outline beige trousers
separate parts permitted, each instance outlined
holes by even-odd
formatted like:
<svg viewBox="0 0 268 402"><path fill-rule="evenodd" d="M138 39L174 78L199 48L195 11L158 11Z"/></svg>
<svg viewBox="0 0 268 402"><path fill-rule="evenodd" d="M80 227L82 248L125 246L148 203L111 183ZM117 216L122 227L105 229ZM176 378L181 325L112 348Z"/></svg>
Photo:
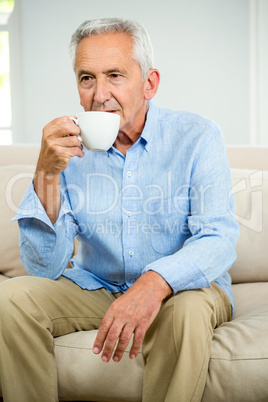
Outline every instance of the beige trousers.
<svg viewBox="0 0 268 402"><path fill-rule="evenodd" d="M111 294L104 289L92 291L84 290L66 278L62 277L55 281L43 278L29 277L23 277L9 280L0 284L0 381L4 402L58 402L57 377L53 337L80 330L88 330L98 328L105 313L111 304L121 293ZM211 288L179 292L165 301L157 317L147 332L142 349L146 363L143 394L143 402L184 402L201 400L206 380L213 330L222 323L229 320L231 316L230 304L227 296L216 284Z"/></svg>

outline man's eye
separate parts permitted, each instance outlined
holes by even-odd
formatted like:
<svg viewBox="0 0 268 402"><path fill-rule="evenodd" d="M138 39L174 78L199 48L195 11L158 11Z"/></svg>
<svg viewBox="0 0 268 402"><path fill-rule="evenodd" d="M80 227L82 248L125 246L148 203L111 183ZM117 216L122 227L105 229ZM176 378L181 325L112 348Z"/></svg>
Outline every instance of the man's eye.
<svg viewBox="0 0 268 402"><path fill-rule="evenodd" d="M115 78L119 78L121 75L118 73L114 73L110 75L110 77Z"/></svg>
<svg viewBox="0 0 268 402"><path fill-rule="evenodd" d="M90 81L91 79L91 77L89 76L83 76L81 79L81 81Z"/></svg>
<svg viewBox="0 0 268 402"><path fill-rule="evenodd" d="M90 76L92 75L84 75L80 78L80 82L87 83L91 82L93 78L93 77Z"/></svg>

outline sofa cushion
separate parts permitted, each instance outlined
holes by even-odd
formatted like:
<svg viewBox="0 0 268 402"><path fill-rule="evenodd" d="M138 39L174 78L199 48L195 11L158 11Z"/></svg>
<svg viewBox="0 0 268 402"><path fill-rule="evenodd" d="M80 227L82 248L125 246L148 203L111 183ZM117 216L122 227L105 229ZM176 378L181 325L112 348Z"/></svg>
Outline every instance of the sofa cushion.
<svg viewBox="0 0 268 402"><path fill-rule="evenodd" d="M268 281L268 184L268 171L239 169L231 169L233 184L233 188L236 204L236 217L240 226L240 237L238 241L236 249L237 255L237 260L230 271L233 283Z"/></svg>
<svg viewBox="0 0 268 402"><path fill-rule="evenodd" d="M268 283L246 283L242 284L233 285L236 307L232 321L225 323L214 331L209 369L206 386L202 402L209 402L213 401L222 402L237 402L268 401L268 388L267 384L268 362L268 288Z"/></svg>
<svg viewBox="0 0 268 402"><path fill-rule="evenodd" d="M17 222L10 221L12 217L14 217L17 208L33 176L36 167L32 165L9 165L7 166L0 166L0 202L1 220L0 243L0 272L8 277L13 277L27 274L20 260L19 239L19 230Z"/></svg>
<svg viewBox="0 0 268 402"><path fill-rule="evenodd" d="M135 360L129 359L130 343L127 348L120 363L116 363L111 360L108 364L104 364L99 355L93 354L93 345L98 330L92 330L90 331L82 331L69 334L55 338L55 349L58 371L58 378L59 396L60 400L78 401L98 400L102 399L116 402L141 401L144 365L141 351Z"/></svg>
<svg viewBox="0 0 268 402"><path fill-rule="evenodd" d="M0 146L0 166L7 166L12 164L21 165L32 165L36 166L39 154L40 149L40 145L35 144L14 144L8 145Z"/></svg>

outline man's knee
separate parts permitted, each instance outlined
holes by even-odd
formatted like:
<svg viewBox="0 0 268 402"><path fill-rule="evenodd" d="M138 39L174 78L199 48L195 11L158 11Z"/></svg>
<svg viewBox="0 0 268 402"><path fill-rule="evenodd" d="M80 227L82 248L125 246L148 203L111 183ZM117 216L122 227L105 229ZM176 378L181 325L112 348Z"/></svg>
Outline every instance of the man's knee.
<svg viewBox="0 0 268 402"><path fill-rule="evenodd" d="M183 322L181 323L194 322L199 322L204 321L204 323L208 323L211 319L214 310L213 301L209 294L202 289L196 289L192 290L188 290L179 292L168 300L164 308L163 314L165 314L172 311L173 316L173 320ZM172 310L170 309L170 305L172 305Z"/></svg>
<svg viewBox="0 0 268 402"><path fill-rule="evenodd" d="M1 283L0 286L0 302L1 300L0 306L2 306L2 303L6 303L10 301L10 300L17 299L24 296L29 293L30 290L34 288L34 285L36 278L35 278L28 276L21 276L23 277L18 277L10 279Z"/></svg>
<svg viewBox="0 0 268 402"><path fill-rule="evenodd" d="M31 316L37 319L40 314L40 309L37 307L38 303L34 294L38 295L38 287L36 287L36 284L40 278L37 278L25 276L26 277L21 277L13 278L4 282L0 286L0 313L1 323L3 328L5 327L4 323L7 323L9 328L13 325L11 323L22 322L24 318Z"/></svg>
<svg viewBox="0 0 268 402"><path fill-rule="evenodd" d="M7 308L14 295L19 295L19 294L24 292L24 278L26 277L16 277L18 278L13 278L5 281L0 284L0 311L6 311L5 308Z"/></svg>

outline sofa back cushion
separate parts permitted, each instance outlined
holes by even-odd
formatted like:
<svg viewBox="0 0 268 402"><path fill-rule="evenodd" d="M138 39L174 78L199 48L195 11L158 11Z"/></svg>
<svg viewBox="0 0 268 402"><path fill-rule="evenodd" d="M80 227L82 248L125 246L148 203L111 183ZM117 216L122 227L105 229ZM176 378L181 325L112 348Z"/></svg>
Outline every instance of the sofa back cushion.
<svg viewBox="0 0 268 402"><path fill-rule="evenodd" d="M35 169L34 165L17 165L0 166L0 203L1 219L0 242L0 272L8 277L13 277L27 274L20 260L19 239L19 230L17 222L10 221L12 217L14 217L17 208L33 176Z"/></svg>
<svg viewBox="0 0 268 402"><path fill-rule="evenodd" d="M22 145L0 146L0 205L1 219L0 242L0 268L1 280L10 277L25 275L27 274L20 260L19 239L19 231L17 222L12 222L11 219L16 214L16 208L19 204L32 178L34 172L40 149L40 145Z"/></svg>
<svg viewBox="0 0 268 402"><path fill-rule="evenodd" d="M240 237L238 241L236 249L237 255L237 260L230 271L233 283L268 281L268 171L264 170L231 169L233 185L233 191L236 203L236 218L240 226Z"/></svg>

